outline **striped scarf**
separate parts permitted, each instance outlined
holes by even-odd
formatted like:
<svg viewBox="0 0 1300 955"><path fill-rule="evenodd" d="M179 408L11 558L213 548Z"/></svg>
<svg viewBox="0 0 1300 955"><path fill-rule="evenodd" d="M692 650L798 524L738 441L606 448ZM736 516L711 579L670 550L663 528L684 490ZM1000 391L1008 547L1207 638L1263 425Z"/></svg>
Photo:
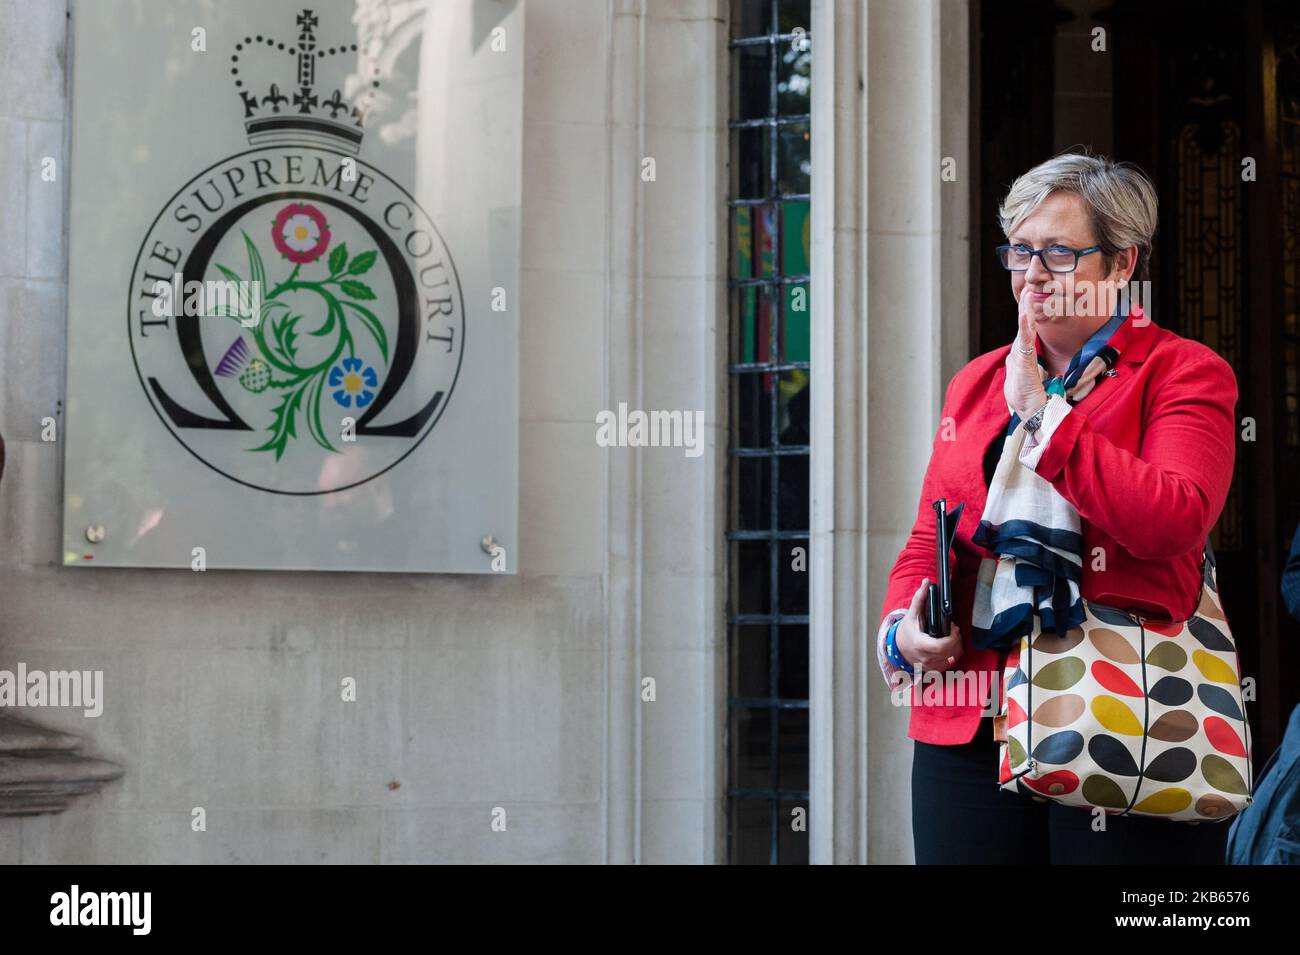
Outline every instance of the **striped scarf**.
<svg viewBox="0 0 1300 955"><path fill-rule="evenodd" d="M1005 649L1033 630L1035 611L1040 617L1042 631L1063 633L1080 624L1085 616L1080 593L1083 545L1079 513L1053 486L1018 460L1028 434L1013 411L1007 430L1007 435L973 541L997 555L981 561L976 588L971 637L976 647ZM1063 395L1072 405L1086 397L1120 356L1111 339L1129 316L1117 308L1116 314L1083 345L1060 378L1051 378L1039 357L1046 393Z"/></svg>

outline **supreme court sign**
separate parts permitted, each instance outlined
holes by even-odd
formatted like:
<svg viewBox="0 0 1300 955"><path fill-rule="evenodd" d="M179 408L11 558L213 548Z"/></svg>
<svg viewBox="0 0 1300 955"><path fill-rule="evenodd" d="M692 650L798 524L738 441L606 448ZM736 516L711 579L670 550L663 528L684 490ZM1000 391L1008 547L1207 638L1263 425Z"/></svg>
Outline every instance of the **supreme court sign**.
<svg viewBox="0 0 1300 955"><path fill-rule="evenodd" d="M493 0L393 4L382 0L325 0L297 6L251 1L101 0L74 8L64 560L67 565L478 572L513 571L517 518L517 369L523 5Z"/></svg>

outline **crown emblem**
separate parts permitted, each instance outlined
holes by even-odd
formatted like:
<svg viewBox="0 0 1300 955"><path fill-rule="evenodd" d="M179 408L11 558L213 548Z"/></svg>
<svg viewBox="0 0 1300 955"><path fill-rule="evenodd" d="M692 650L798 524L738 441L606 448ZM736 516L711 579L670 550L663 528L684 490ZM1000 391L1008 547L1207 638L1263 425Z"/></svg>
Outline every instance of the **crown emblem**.
<svg viewBox="0 0 1300 955"><path fill-rule="evenodd" d="M232 53L232 75L244 109L244 122L248 140L253 145L308 141L357 154L364 134L363 122L379 82L379 68L373 67L367 92L355 103L347 101L341 91L348 84L343 81L346 72L339 57L357 53L359 47L354 43L325 48L320 45L314 31L319 22L313 11L305 8L297 18L299 32L292 45L264 35L245 36ZM330 82L317 87L318 68L334 67L340 79L327 98L317 91L331 88ZM266 49L282 62L250 66L250 54ZM297 65L291 79L277 68L286 66L280 53L295 57ZM261 82L265 77L275 77L265 86ZM255 86L253 76L260 77Z"/></svg>

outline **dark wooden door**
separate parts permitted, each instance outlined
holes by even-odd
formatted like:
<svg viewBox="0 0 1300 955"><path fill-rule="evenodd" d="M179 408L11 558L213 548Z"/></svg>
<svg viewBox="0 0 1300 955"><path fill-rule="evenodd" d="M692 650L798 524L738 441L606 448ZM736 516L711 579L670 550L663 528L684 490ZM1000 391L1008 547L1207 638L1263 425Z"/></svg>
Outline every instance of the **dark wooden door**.
<svg viewBox="0 0 1300 955"><path fill-rule="evenodd" d="M1244 673L1256 679L1254 703L1249 706L1258 763L1275 749L1291 709L1300 701L1300 624L1285 615L1279 579L1300 514L1300 132L1300 4L1259 0L1233 4L1209 0L1117 0L1098 16L1108 27L1113 83L1113 159L1134 161L1154 176L1162 210L1152 265L1153 315L1160 324L1212 346L1234 366L1239 384L1239 432L1233 486L1213 536L1224 603L1241 654ZM1007 30L1006 5L983 0L973 18L980 28L975 61L979 187L975 202L978 244L972 266L978 287L971 337L975 354L1006 342L1014 331L1014 313L1006 301L1005 278L989 251L1001 240L995 209L1013 176L1051 155L1053 66L1048 43L1025 43L1024 30L1040 35L1071 16L1053 4L1021 0L1017 30ZM1036 101L1034 109L1014 108L1006 99L1013 84Z"/></svg>
<svg viewBox="0 0 1300 955"><path fill-rule="evenodd" d="M1299 445L1296 422L1296 274L1297 186L1300 182L1300 140L1294 135L1295 73L1279 67L1279 51L1294 64L1298 6L1261 0L1230 4L1205 0L1113 4L1115 88L1116 157L1134 160L1153 173L1160 193L1161 223L1153 264L1156 320L1213 347L1234 366L1239 386L1237 455L1233 486L1213 537L1225 607L1241 653L1245 674L1255 678L1255 702L1250 708L1259 762L1276 747L1289 712L1300 698L1297 646L1300 624L1286 616L1280 596L1280 576L1300 513Z"/></svg>

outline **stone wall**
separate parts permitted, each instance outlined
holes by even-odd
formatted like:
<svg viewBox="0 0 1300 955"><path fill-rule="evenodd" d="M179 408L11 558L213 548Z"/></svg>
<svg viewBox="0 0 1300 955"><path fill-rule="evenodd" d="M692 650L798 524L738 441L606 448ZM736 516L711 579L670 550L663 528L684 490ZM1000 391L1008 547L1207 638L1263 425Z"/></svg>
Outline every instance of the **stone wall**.
<svg viewBox="0 0 1300 955"><path fill-rule="evenodd" d="M83 738L86 751L125 767L125 776L59 814L0 820L0 863L717 861L721 859L725 632L722 595L725 323L726 0L548 0L526 8L520 417L520 573L515 577L72 569L60 567L61 446L40 441L41 418L63 419L68 105L65 77L67 9L56 0L0 0L0 425L9 449L0 505L0 668L103 669L106 701L102 717L49 708L20 715ZM596 412L622 402L638 408L703 409L709 432L704 456L687 459L679 449L601 449L594 442ZM357 679L357 702L341 702L339 684L346 675ZM640 182L641 157L656 157L657 181ZM639 702L642 677L656 678L657 701ZM57 160L57 183L39 178L46 155ZM491 830L493 807L506 809L507 832ZM206 810L206 832L191 831L195 807Z"/></svg>

